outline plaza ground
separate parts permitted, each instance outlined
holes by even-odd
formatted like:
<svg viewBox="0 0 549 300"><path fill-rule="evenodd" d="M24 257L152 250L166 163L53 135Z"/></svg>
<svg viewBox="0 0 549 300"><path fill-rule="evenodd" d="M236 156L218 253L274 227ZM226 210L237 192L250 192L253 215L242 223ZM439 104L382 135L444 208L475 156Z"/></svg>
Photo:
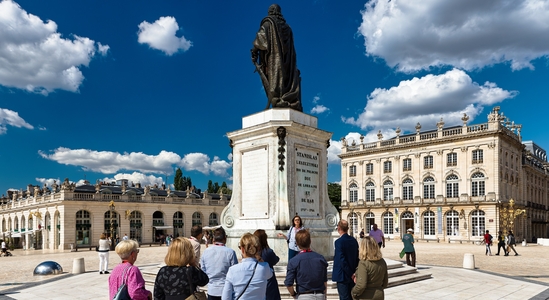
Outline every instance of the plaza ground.
<svg viewBox="0 0 549 300"><path fill-rule="evenodd" d="M390 288L385 291L387 299L472 299L478 297L485 299L549 299L549 247L530 244L525 247L518 245L516 248L520 256L486 256L484 245L426 242L416 242L417 264L419 271L433 274L431 279ZM12 257L0 257L0 299L108 299L108 275L100 275L98 271L98 256L95 251L61 252L52 252L45 250L15 250ZM167 250L166 246L143 246L140 251L136 265L142 269L155 270L162 263ZM42 261L54 261L60 264L65 272L61 275L43 276L33 276L33 269ZM401 241L387 241L386 246L382 251L386 258L402 261L397 255L403 247ZM84 258L86 273L75 275L71 274L74 258ZM471 253L475 255L476 270L462 269L464 253ZM110 252L110 270L120 262L120 258L114 252ZM492 246L492 254L498 250Z"/></svg>

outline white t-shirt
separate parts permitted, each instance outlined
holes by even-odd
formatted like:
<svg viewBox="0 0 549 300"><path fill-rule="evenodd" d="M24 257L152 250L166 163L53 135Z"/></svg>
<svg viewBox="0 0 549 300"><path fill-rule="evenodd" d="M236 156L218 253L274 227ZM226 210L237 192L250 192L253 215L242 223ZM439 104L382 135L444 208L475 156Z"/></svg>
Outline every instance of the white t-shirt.
<svg viewBox="0 0 549 300"><path fill-rule="evenodd" d="M2 240L1 247L1 248L5 249L6 247L6 243L3 241Z"/></svg>

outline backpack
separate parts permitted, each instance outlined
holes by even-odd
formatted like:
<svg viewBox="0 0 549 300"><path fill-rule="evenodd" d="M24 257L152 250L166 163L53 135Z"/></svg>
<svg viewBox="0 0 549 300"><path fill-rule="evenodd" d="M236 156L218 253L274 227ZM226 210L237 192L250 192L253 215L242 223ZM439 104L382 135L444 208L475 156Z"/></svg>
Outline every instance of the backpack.
<svg viewBox="0 0 549 300"><path fill-rule="evenodd" d="M511 245L515 245L516 243L514 235L510 235L509 238L509 244Z"/></svg>

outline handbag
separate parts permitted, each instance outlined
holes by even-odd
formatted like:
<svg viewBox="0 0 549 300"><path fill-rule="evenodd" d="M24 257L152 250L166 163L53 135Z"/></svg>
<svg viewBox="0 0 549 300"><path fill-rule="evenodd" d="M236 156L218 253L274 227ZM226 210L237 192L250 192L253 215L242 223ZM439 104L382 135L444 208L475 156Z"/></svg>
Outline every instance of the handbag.
<svg viewBox="0 0 549 300"><path fill-rule="evenodd" d="M122 275L123 280L122 284L119 288L113 299L114 300L131 300L131 298L128 292L127 281L127 270L132 267L131 263L124 271Z"/></svg>
<svg viewBox="0 0 549 300"><path fill-rule="evenodd" d="M187 276L189 284L190 296L184 299L187 300L208 300L204 291L196 291L196 288L193 289L192 285L192 281L191 277L189 273L191 267L188 267L186 271Z"/></svg>
<svg viewBox="0 0 549 300"><path fill-rule="evenodd" d="M257 267L258 261L256 261L252 275L249 280L246 286L242 292L236 299L237 300L239 300L243 294L244 294L250 283L255 273L255 271Z"/></svg>
<svg viewBox="0 0 549 300"><path fill-rule="evenodd" d="M402 258L404 257L405 253L404 247L400 253L399 252L399 257Z"/></svg>

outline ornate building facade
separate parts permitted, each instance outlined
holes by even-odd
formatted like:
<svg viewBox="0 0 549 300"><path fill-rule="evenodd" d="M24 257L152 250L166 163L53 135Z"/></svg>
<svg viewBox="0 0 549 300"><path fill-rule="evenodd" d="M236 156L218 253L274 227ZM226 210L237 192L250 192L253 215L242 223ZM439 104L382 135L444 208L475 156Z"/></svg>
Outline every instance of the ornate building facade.
<svg viewBox="0 0 549 300"><path fill-rule="evenodd" d="M147 186L143 188L139 185L129 187L126 179L113 184L99 183L92 185L88 183L77 187L66 178L61 185L54 184L49 188L29 185L26 191L9 191L8 196L0 199L0 221L2 232L2 239L7 240L16 247L28 249L69 249L73 247L88 247L97 245L101 233L120 238L126 234L141 243L156 243L162 235L189 236L191 227L198 224L204 226L218 226L221 212L230 199L221 194L197 194L190 191L172 191L168 188Z"/></svg>
<svg viewBox="0 0 549 300"><path fill-rule="evenodd" d="M549 167L545 150L532 142L522 142L521 126L510 122L496 106L488 116L488 123L467 126L468 116L464 114L461 126L445 128L441 118L436 130L421 132L421 124L416 124L416 134L400 135L400 129L396 129L396 137L387 140L379 133L377 142L349 141L342 139L342 217L348 220L355 235L363 228L367 233L375 222L389 237L398 238L409 228L413 228L417 239L444 241L478 241L488 229L495 237L498 231L512 229L517 239L531 241L537 237L549 237Z"/></svg>

